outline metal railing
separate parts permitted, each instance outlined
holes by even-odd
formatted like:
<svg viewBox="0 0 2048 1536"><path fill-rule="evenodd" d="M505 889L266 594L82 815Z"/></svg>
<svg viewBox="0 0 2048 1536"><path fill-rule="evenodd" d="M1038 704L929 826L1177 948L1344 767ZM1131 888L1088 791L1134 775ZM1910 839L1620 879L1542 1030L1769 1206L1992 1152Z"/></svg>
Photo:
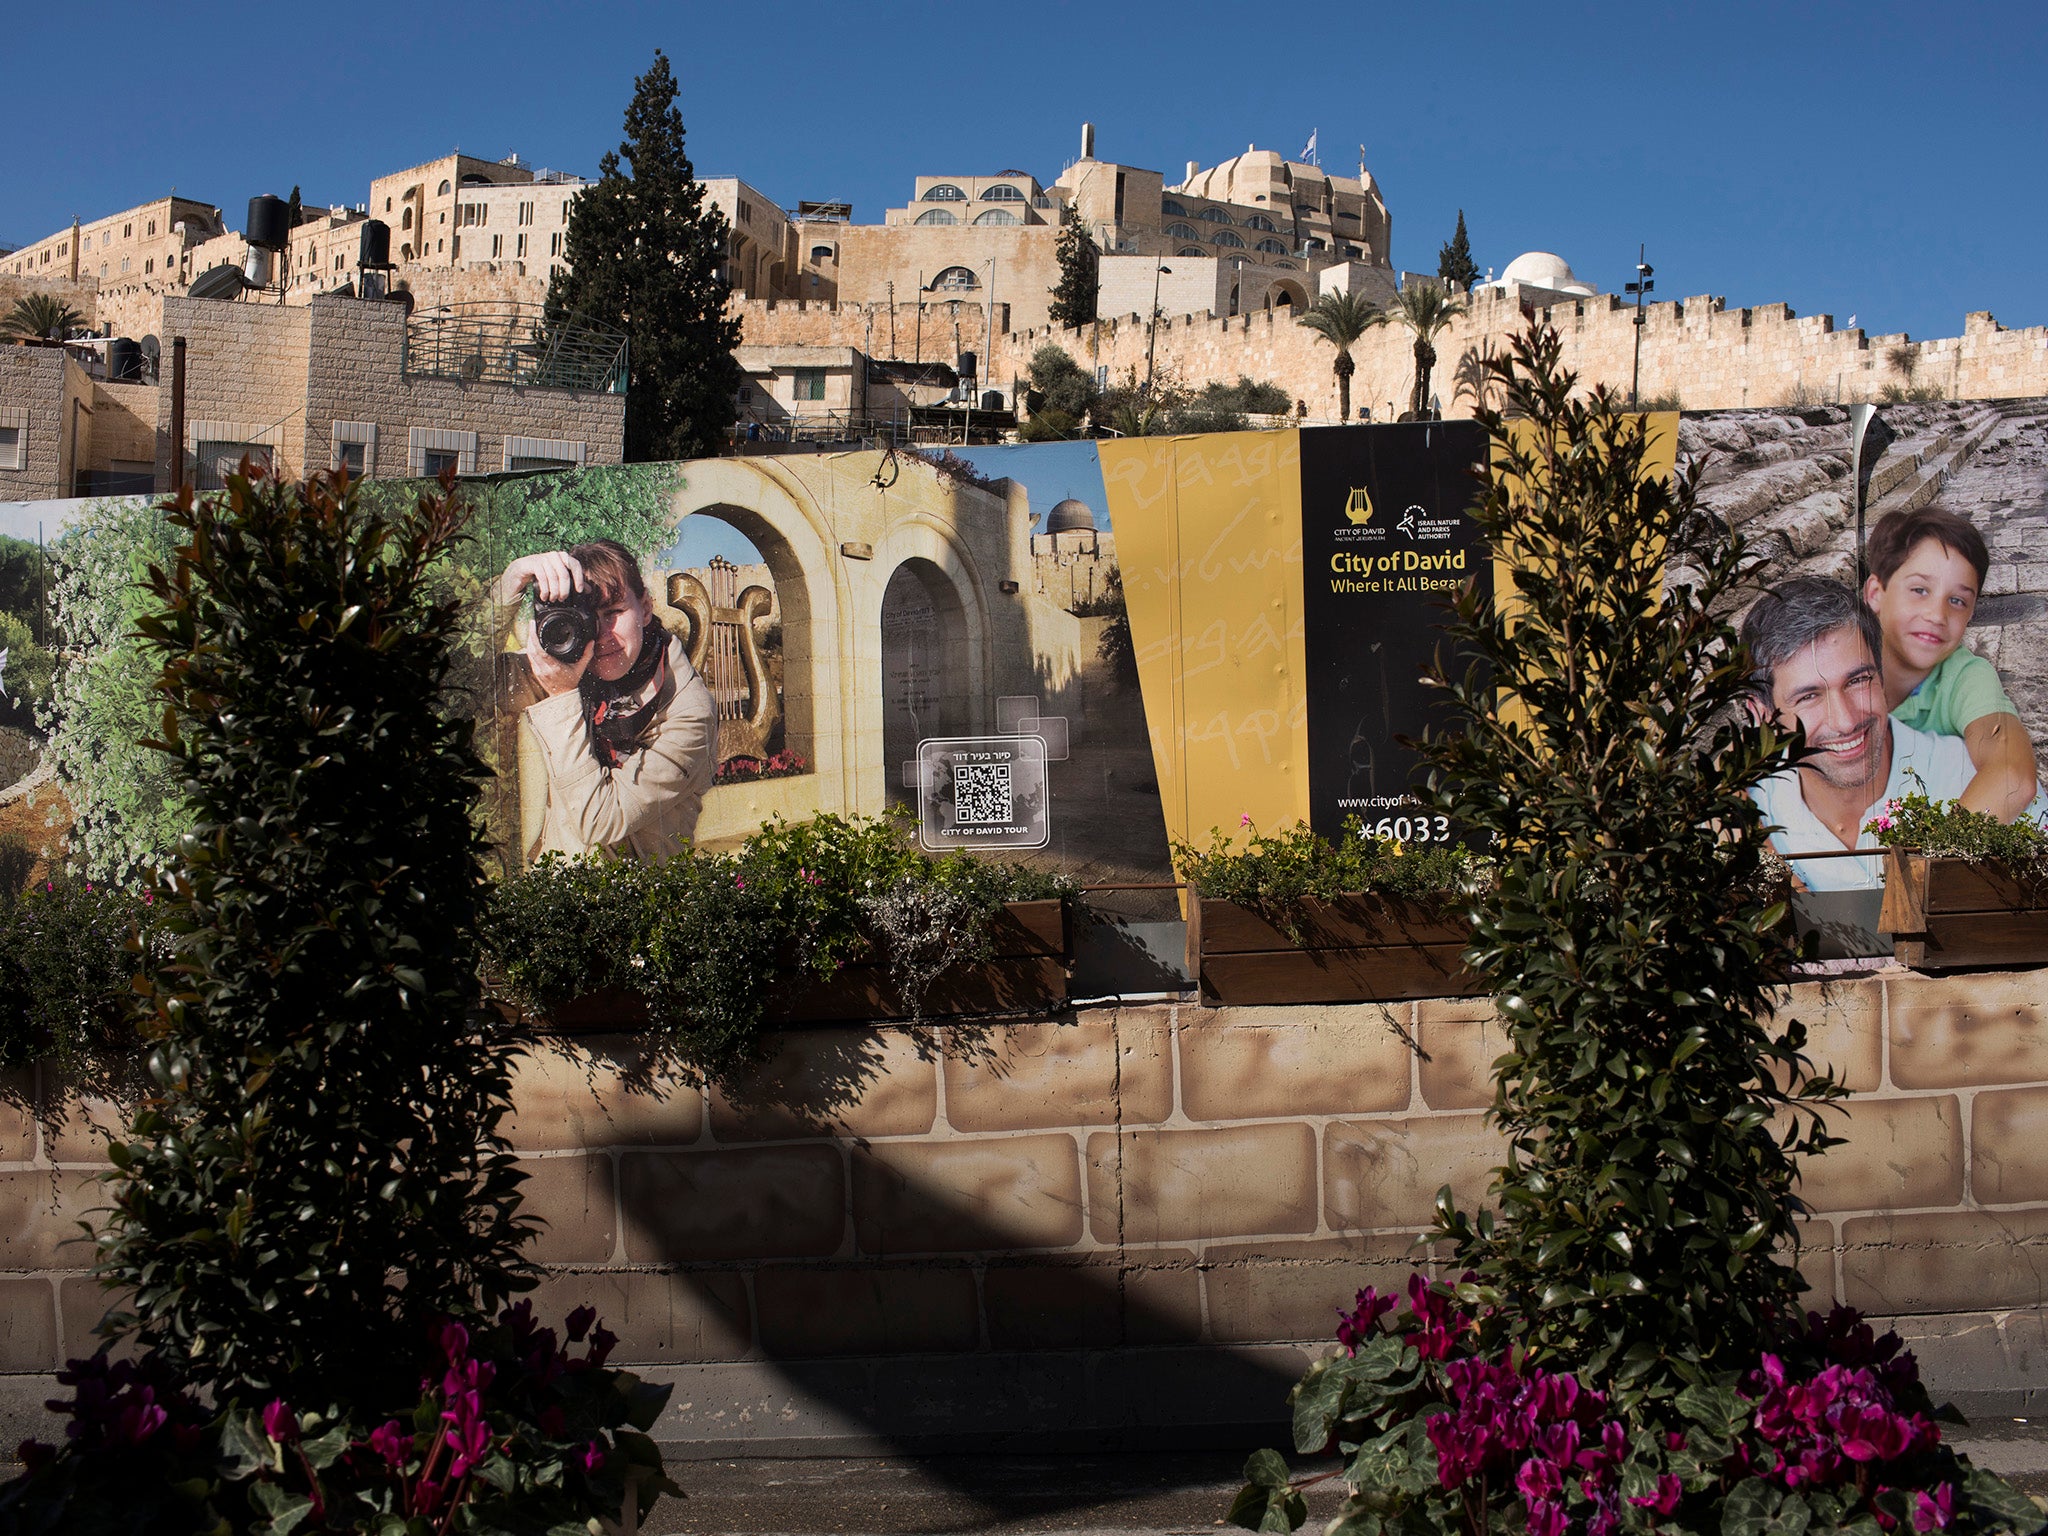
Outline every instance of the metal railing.
<svg viewBox="0 0 2048 1536"><path fill-rule="evenodd" d="M404 371L410 375L594 393L626 393L628 342L624 333L574 314L550 322L542 305L489 300L447 304L418 309L407 320Z"/></svg>

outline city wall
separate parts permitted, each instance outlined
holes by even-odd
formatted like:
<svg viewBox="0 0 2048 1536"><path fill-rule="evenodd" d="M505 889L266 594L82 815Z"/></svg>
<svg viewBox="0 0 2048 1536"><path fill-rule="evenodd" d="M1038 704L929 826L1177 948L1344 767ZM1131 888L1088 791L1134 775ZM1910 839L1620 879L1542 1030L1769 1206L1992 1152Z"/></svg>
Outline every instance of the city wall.
<svg viewBox="0 0 2048 1536"><path fill-rule="evenodd" d="M2010 398L2048 393L2048 327L2007 330L1984 312L1970 315L1960 336L1924 340L1835 329L1831 316L1795 316L1784 304L1732 311L1712 297L1647 306L1642 334L1641 395L1700 409L1873 400L1888 386L1936 390L1951 398ZM1161 318L1154 334L1141 315L1108 316L1082 329L1034 328L1000 334L993 355L977 344L983 327L972 301L924 305L924 336L929 344L936 312L944 345L957 319L963 346L990 358L989 376L1005 383L1028 375L1031 354L1049 342L1117 382L1144 378L1149 348L1157 375L1195 385L1242 376L1280 384L1319 422L1338 416L1332 348L1281 307L1223 319L1206 314ZM897 304L894 354L888 340L888 306L741 300L734 305L750 345L853 345L877 357L912 357L916 304ZM1479 361L1505 352L1509 338L1528 323L1520 296L1482 292L1439 339L1431 390L1446 416L1470 416L1478 404ZM1635 345L1634 311L1612 295L1534 310L1559 328L1566 362L1587 382L1629 388ZM1412 339L1396 324L1368 332L1354 347L1353 412L1370 405L1375 420L1406 410L1413 381ZM1006 323L1005 304L997 303L998 331ZM927 343L925 357L944 356Z"/></svg>
<svg viewBox="0 0 2048 1536"><path fill-rule="evenodd" d="M1642 338L1640 394L1697 409L1876 400L1887 385L1933 389L1950 398L2008 398L2048 393L2048 327L2005 330L1987 313L1970 314L1960 336L1912 342L1905 336L1836 329L1829 315L1798 317L1782 304L1730 311L1715 297L1646 306ZM1243 376L1280 383L1317 421L1337 418L1334 349L1281 308L1225 319L1204 315L1163 318L1157 326L1155 367L1159 375L1194 384ZM1438 340L1431 389L1445 416L1470 416L1478 406L1478 361L1501 352L1528 321L1518 293L1481 292ZM1629 389L1636 337L1633 309L1609 294L1536 310L1561 333L1565 362L1585 382ZM1112 379L1143 378L1152 339L1143 316L1125 314L1077 330L1033 329L1003 337L994 361L1003 378L1028 371L1030 354L1050 341L1089 367L1108 366ZM1398 324L1369 331L1351 350L1357 366L1351 392L1354 416L1366 405L1380 421L1407 409L1413 380L1412 339Z"/></svg>
<svg viewBox="0 0 2048 1536"><path fill-rule="evenodd" d="M873 358L955 364L961 351L975 351L977 359L988 360L988 308L985 298L967 297L866 305L835 301L733 300L727 311L742 323L742 344L753 346L809 346L854 347ZM999 298L994 307L999 356L1005 353L1007 340L1003 334L1010 321L1011 307ZM1005 385L1021 373L1015 366L1005 366L999 377ZM983 362L984 377L998 378Z"/></svg>
<svg viewBox="0 0 2048 1536"><path fill-rule="evenodd" d="M1475 1203L1503 1146L1481 1117L1501 1036L1484 1001L1214 1010L1164 1005L926 1028L818 1028L780 1036L771 1062L740 1090L627 1092L634 1040L604 1034L536 1054L520 1071L511 1137L527 1169L529 1207L544 1217L542 1313L593 1302L621 1339L617 1357L677 1389L657 1433L700 1454L837 1452L968 1443L1109 1445L1279 1435L1286 1388L1359 1287L1402 1282L1440 1185ZM2048 971L1929 978L1899 972L1794 991L1792 1011L1813 1029L1813 1051L1857 1092L1840 1128L1848 1142L1806 1166L1803 1268L1816 1305L1838 1298L1895 1322L1917 1347L1935 1390L1975 1412L2027 1414L2048 1381ZM105 1301L76 1225L96 1203L108 1104L58 1104L56 1081L18 1073L0 1113L0 1358L7 1434L52 1429L39 1412L58 1360L88 1350ZM39 1093L55 1125L40 1128L27 1107Z"/></svg>

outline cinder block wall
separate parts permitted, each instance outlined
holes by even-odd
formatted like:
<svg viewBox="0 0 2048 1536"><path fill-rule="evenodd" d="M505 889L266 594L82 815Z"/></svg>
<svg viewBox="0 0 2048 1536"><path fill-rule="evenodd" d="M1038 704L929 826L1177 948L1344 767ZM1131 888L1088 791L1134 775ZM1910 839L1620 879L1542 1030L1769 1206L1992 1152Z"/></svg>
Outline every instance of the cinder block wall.
<svg viewBox="0 0 2048 1536"><path fill-rule="evenodd" d="M1055 1021L793 1031L747 1087L731 1095L672 1082L629 1092L636 1047L628 1036L598 1036L534 1056L521 1071L512 1137L530 1173L529 1205L550 1223L538 1244L544 1313L593 1301L622 1340L618 1356L678 1385L662 1434L712 1453L801 1449L827 1452L1008 1437L1096 1446L1155 1435L1224 1439L1260 1432L1282 1416L1284 1390L1359 1286L1402 1281L1441 1184L1476 1203L1501 1147L1481 1116L1501 1038L1487 1002L1427 1002L1388 1007L1091 1010ZM1790 1009L1857 1095L1841 1129L1848 1143L1808 1166L1805 1267L1819 1304L1836 1297L1902 1323L1940 1390L2012 1412L2048 1381L2048 971L1872 979L1795 989ZM73 1224L93 1202L103 1105L82 1104L51 1134L19 1107L0 1110L1 1370L29 1374L13 1397L40 1402L59 1354L84 1351L103 1305Z"/></svg>

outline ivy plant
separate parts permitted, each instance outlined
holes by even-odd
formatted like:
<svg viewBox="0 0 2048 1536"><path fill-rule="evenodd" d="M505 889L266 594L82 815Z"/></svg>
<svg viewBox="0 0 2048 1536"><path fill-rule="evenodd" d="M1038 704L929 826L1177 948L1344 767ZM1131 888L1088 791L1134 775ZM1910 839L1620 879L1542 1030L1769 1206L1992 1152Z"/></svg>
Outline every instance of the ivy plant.
<svg viewBox="0 0 2048 1536"><path fill-rule="evenodd" d="M1324 840L1303 822L1275 833L1260 832L1248 815L1241 819L1242 844L1213 828L1205 848L1175 838L1172 849L1176 870L1205 897L1232 902L1258 912L1299 946L1307 942L1305 903L1356 894L1380 894L1410 899L1431 907L1454 910L1483 887L1491 877L1489 861L1460 845L1408 845L1369 834L1358 816L1347 817L1337 841Z"/></svg>
<svg viewBox="0 0 2048 1536"><path fill-rule="evenodd" d="M986 955L991 921L1005 902L1074 897L1072 880L1023 865L954 853L931 858L915 846L902 813L872 818L827 813L803 822L771 821L733 853L686 854L649 867L605 858L547 858L500 884L487 925L492 968L505 989L539 1012L606 988L629 989L646 999L656 1049L713 1077L743 1065L760 1054L765 1006L773 988L806 978L824 979L850 962L882 957L914 1017L920 1013L924 991L941 971Z"/></svg>

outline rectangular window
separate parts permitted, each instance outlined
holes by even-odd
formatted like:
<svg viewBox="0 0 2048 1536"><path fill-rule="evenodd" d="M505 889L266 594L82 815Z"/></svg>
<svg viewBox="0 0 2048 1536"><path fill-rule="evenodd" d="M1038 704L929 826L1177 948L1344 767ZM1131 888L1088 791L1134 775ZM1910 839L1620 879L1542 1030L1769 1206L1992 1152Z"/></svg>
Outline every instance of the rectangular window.
<svg viewBox="0 0 2048 1536"><path fill-rule="evenodd" d="M457 236L452 237L452 246L451 255L455 257L459 258L461 251L461 238L458 234Z"/></svg>
<svg viewBox="0 0 2048 1536"><path fill-rule="evenodd" d="M511 471L575 467L584 464L587 458L587 443L580 440L540 439L509 435L504 439L504 468Z"/></svg>
<svg viewBox="0 0 2048 1536"><path fill-rule="evenodd" d="M526 234L522 232L516 236L516 255L523 259L527 254L527 244L528 238Z"/></svg>
<svg viewBox="0 0 2048 1536"><path fill-rule="evenodd" d="M550 255L557 256L561 253L562 245L562 232L556 231L551 234Z"/></svg>
<svg viewBox="0 0 2048 1536"><path fill-rule="evenodd" d="M474 432L414 427L409 430L408 472L415 476L436 477L445 468L452 468L456 474L473 474L477 472L478 435Z"/></svg>
<svg viewBox="0 0 2048 1536"><path fill-rule="evenodd" d="M351 478L361 478L373 469L378 428L375 423L335 420L331 427L332 454L331 468L346 468Z"/></svg>
<svg viewBox="0 0 2048 1536"><path fill-rule="evenodd" d="M523 225L531 225L534 221L535 204L531 202L521 202L518 208L518 224Z"/></svg>
<svg viewBox="0 0 2048 1536"><path fill-rule="evenodd" d="M13 424L0 424L0 470L21 470L26 468L26 423Z"/></svg>
<svg viewBox="0 0 2048 1536"><path fill-rule="evenodd" d="M268 470L272 461L272 447L245 441L208 440L197 441L195 452L197 474L196 487L200 490L217 490L223 488L229 476L239 473L240 465L245 458L251 461L252 469Z"/></svg>
<svg viewBox="0 0 2048 1536"><path fill-rule="evenodd" d="M490 238L492 242L491 254L494 259L502 256L502 236L494 235Z"/></svg>
<svg viewBox="0 0 2048 1536"><path fill-rule="evenodd" d="M127 257L122 257L120 265L120 269L123 274L129 272L131 265L131 258Z"/></svg>
<svg viewBox="0 0 2048 1536"><path fill-rule="evenodd" d="M821 368L797 368L793 374L793 399L799 401L823 401L825 397L825 370Z"/></svg>

